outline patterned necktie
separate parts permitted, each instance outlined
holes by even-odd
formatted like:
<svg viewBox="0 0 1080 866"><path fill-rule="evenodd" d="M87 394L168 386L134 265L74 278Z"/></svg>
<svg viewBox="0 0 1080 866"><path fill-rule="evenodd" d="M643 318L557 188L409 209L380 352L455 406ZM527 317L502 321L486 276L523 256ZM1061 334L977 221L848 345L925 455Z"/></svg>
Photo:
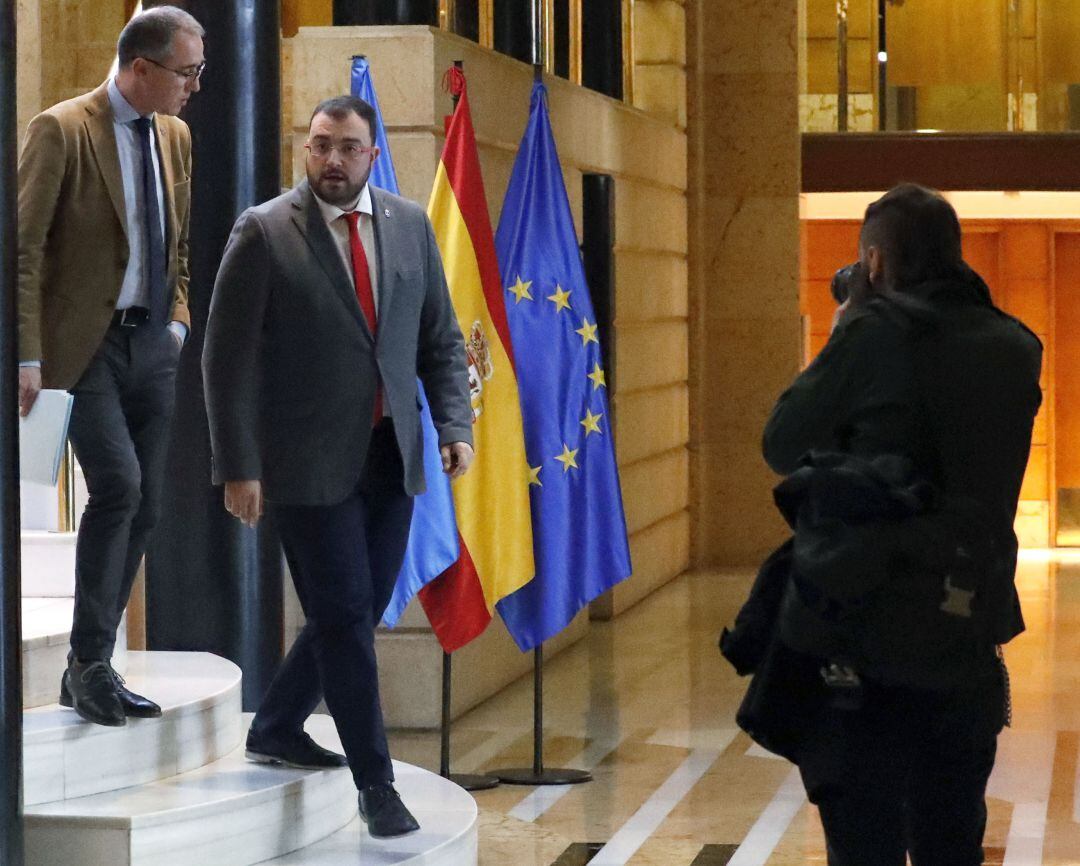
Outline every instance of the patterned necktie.
<svg viewBox="0 0 1080 866"><path fill-rule="evenodd" d="M144 207L144 274L149 302L151 322L156 325L165 326L167 314L167 261L158 198L158 185L152 156L151 129L151 118L140 117L133 121L139 136L142 167L142 184Z"/></svg>
<svg viewBox="0 0 1080 866"><path fill-rule="evenodd" d="M377 317L367 257L358 231L359 211L354 211L343 215L348 224L352 267L357 298L373 338L377 336ZM377 424L383 416L383 404L381 381L377 382L373 418L373 424Z"/></svg>

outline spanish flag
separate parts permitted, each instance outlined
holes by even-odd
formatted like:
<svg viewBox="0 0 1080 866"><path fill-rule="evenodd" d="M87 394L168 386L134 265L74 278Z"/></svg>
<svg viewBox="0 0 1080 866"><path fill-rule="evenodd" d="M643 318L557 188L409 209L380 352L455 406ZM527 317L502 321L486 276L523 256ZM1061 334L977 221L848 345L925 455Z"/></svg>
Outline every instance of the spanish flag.
<svg viewBox="0 0 1080 866"><path fill-rule="evenodd" d="M460 542L459 560L418 594L443 650L453 653L485 630L497 602L527 584L535 575L529 493L529 474L513 353L498 266L463 73L452 67L447 74L448 87L459 100L447 127L447 135L428 208L443 262L451 297L465 341L472 401L476 460L467 474L452 483Z"/></svg>

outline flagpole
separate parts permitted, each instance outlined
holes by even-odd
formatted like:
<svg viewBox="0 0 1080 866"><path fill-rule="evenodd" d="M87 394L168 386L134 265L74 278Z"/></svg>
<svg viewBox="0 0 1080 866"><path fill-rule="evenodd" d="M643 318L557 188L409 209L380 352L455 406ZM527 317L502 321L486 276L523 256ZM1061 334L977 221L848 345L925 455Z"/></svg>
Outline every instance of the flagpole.
<svg viewBox="0 0 1080 866"><path fill-rule="evenodd" d="M443 652L440 761L440 775L458 785L467 791L488 790L496 787L501 783L494 775L478 774L459 774L450 772L450 743L452 680L452 653ZM463 60L454 60L454 66L459 70L463 69ZM456 110L460 97L456 95L452 97L454 109Z"/></svg>
<svg viewBox="0 0 1080 866"><path fill-rule="evenodd" d="M444 652L443 657L440 766L440 775L458 785L467 791L487 790L497 787L501 781L493 775L450 773L451 688L452 654Z"/></svg>
<svg viewBox="0 0 1080 866"><path fill-rule="evenodd" d="M564 768L549 769L544 767L543 756L543 645L539 644L534 651L534 751L533 766L529 768L514 768L492 771L501 783L519 785L542 786L577 784L592 781L592 774L583 770Z"/></svg>

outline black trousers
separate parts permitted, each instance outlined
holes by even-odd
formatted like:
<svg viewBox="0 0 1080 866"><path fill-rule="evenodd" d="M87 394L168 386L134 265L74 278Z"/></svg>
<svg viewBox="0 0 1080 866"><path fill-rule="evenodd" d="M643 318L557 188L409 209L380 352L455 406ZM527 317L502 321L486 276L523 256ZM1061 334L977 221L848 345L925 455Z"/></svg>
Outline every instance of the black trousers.
<svg viewBox="0 0 1080 866"><path fill-rule="evenodd" d="M825 832L830 866L904 866L909 851L913 866L977 866L983 862L982 842L986 823L985 788L995 760L997 735L1004 721L1005 691L1004 677L994 658L988 658L986 669L964 687L948 693L867 684L861 709L838 709L824 715L832 729L821 733L828 744L817 757L816 768L799 761L810 798L818 805Z"/></svg>
<svg viewBox="0 0 1080 866"><path fill-rule="evenodd" d="M177 339L168 329L143 323L135 327L110 326L96 354L71 392L74 397L68 437L84 473L90 498L80 522L76 551L76 585L70 656L84 660L107 660L112 657L118 627L151 532L160 515L162 483L175 398L175 382L180 349Z"/></svg>
<svg viewBox="0 0 1080 866"><path fill-rule="evenodd" d="M390 600L407 544L414 500L403 488L403 465L390 420L385 418L373 432L363 476L355 490L344 502L324 507L270 505L307 622L275 677L252 723L252 732L278 738L299 732L324 695L358 788L394 780L380 704L374 632Z"/></svg>

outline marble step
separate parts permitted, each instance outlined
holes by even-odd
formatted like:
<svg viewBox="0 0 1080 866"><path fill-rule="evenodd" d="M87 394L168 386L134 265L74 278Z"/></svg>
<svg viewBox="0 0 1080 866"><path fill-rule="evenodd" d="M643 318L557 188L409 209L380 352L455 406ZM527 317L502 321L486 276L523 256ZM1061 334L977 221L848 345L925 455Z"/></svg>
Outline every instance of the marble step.
<svg viewBox="0 0 1080 866"><path fill-rule="evenodd" d="M266 866L433 866L476 866L478 859L478 809L472 796L455 784L433 773L414 766L395 762L396 785L404 801L422 826L420 832L398 839L372 839L358 817L346 827L322 841L267 862Z"/></svg>
<svg viewBox="0 0 1080 866"><path fill-rule="evenodd" d="M242 738L241 671L234 663L208 653L156 652L130 652L125 676L129 688L160 703L164 712L159 719L131 719L124 728L110 728L86 723L72 710L53 705L24 711L24 801L27 806L102 793L164 779L207 765L238 748Z"/></svg>
<svg viewBox="0 0 1080 866"><path fill-rule="evenodd" d="M345 827L357 814L356 793L349 771L309 771L278 768L246 762L242 747L210 765L168 779L108 793L27 807L25 819L26 866L68 866L72 864L129 866L248 866L311 845ZM337 745L331 718L318 715L307 728L318 741L332 747Z"/></svg>
<svg viewBox="0 0 1080 866"><path fill-rule="evenodd" d="M57 702L61 675L66 668L73 609L73 598L43 598L23 597L22 602L22 658L23 708L27 709L52 704ZM123 675L127 664L126 614L118 631L115 653L112 662L115 669Z"/></svg>
<svg viewBox="0 0 1080 866"><path fill-rule="evenodd" d="M75 554L76 534L41 530L23 530L21 534L21 588L23 597L73 597L75 588Z"/></svg>

